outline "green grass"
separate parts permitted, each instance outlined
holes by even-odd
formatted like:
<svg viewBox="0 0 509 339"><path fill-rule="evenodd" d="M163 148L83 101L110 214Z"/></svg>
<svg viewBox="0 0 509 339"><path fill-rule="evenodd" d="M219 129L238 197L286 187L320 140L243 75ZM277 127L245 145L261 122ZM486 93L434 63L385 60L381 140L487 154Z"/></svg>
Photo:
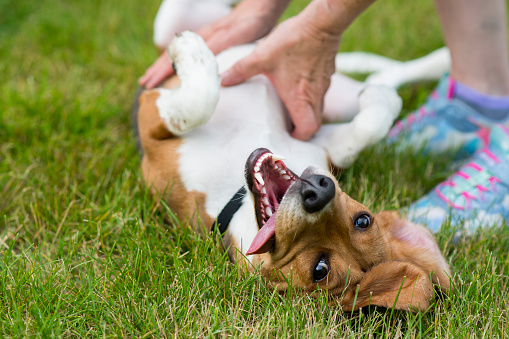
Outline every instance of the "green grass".
<svg viewBox="0 0 509 339"><path fill-rule="evenodd" d="M485 230L457 245L451 243L452 231L440 232L438 241L452 267L455 290L448 301L439 301L425 314L392 313L347 314L328 304L326 296L313 299L290 292L282 297L267 289L259 275L249 275L230 264L219 244L210 237L198 237L185 224L168 225L143 184L129 119L129 110L136 88L136 79L157 56L151 41L152 22L159 1L124 1L0 0L0 195L0 337L198 337L211 336L260 337L508 337L509 333L507 309L509 297L509 232L505 229ZM449 175L447 159L395 154L391 149L386 150L375 147L364 152L356 163L341 175L340 181L345 191L374 210L407 205ZM438 21L431 2L395 0L384 0L377 3L344 34L341 50L365 50L403 59L417 57L443 45ZM405 100L404 113L422 103L433 84L405 87L401 93ZM306 2L296 0L286 15L297 12Z"/></svg>

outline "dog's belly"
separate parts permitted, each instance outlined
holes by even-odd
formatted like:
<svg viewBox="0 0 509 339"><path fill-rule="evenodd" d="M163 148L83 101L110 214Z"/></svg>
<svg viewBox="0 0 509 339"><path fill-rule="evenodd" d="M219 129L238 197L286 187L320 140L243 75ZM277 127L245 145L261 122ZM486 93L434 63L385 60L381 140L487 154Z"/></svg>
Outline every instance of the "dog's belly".
<svg viewBox="0 0 509 339"><path fill-rule="evenodd" d="M321 147L294 139L288 134L289 121L275 90L266 77L258 76L239 86L221 89L220 99L214 114L208 123L191 131L184 136L182 145L179 149L179 169L182 180L188 191L197 191L206 194L206 211L214 219L239 188L245 184L244 167L249 154L256 148L264 147L285 157L288 167L298 174L311 165L327 169L328 164L326 153Z"/></svg>

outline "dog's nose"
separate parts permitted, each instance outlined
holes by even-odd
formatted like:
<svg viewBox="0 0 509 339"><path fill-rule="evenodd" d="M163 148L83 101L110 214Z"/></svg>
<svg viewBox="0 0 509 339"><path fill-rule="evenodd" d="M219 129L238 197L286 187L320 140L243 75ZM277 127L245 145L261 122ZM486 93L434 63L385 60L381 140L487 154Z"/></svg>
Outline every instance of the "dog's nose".
<svg viewBox="0 0 509 339"><path fill-rule="evenodd" d="M311 176L302 182L301 193L303 200L303 204L304 208L308 213L312 213L317 212L324 208L326 204L333 199L335 195L335 186L333 181L329 177L322 175L315 175L317 174Z"/></svg>

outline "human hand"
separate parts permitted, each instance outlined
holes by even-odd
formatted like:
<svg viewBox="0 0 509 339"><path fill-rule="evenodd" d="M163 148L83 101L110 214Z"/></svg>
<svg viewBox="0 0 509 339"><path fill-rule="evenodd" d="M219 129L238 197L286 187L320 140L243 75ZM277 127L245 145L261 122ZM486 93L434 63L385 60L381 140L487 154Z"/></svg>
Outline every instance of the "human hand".
<svg viewBox="0 0 509 339"><path fill-rule="evenodd" d="M138 79L138 85L143 86L149 89L153 88L163 81L165 79L172 75L174 72L172 65L172 62L169 57L167 49L165 50L151 66L146 70L144 75Z"/></svg>
<svg viewBox="0 0 509 339"><path fill-rule="evenodd" d="M283 22L256 47L252 54L238 62L222 75L222 86L230 86L238 84L257 74L263 74L267 76L275 87L287 109L295 127L291 134L297 139L308 140L321 127L323 104L323 98L330 84L330 78L335 70L335 56L337 52L341 35L324 30L318 29L303 16L299 15Z"/></svg>
<svg viewBox="0 0 509 339"><path fill-rule="evenodd" d="M197 32L205 41L213 53L217 54L233 46L252 42L265 36L276 24L279 17L288 4L289 0L244 0L228 15L216 22L206 26Z"/></svg>
<svg viewBox="0 0 509 339"><path fill-rule="evenodd" d="M264 36L273 28L281 14L288 4L289 0L244 0L230 13L222 19L199 30L197 33L201 35L213 53L217 54L230 47L241 44L252 42ZM139 85L148 88L152 88L174 73L171 61L166 50L160 56L138 81Z"/></svg>

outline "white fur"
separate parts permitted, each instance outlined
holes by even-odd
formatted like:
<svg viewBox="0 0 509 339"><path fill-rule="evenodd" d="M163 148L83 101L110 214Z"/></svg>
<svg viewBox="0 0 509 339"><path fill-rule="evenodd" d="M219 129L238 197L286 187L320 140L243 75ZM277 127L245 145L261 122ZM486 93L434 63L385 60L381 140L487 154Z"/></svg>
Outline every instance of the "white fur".
<svg viewBox="0 0 509 339"><path fill-rule="evenodd" d="M371 145L377 142L387 135L392 124L395 119L399 114L402 105L402 101L395 91L385 86L368 86L359 96L359 104L360 108L359 112L351 122L342 124L334 124L324 125L314 138L312 142L326 149L332 162L337 166L344 168L350 166L362 150Z"/></svg>
<svg viewBox="0 0 509 339"><path fill-rule="evenodd" d="M435 80L440 78L444 73L450 69L451 63L450 54L448 48L444 47L423 57L379 70L367 78L366 82L370 84L383 84L393 88L397 88L404 84L426 80Z"/></svg>
<svg viewBox="0 0 509 339"><path fill-rule="evenodd" d="M350 123L324 125L311 141L303 142L290 137L290 120L273 86L264 76L256 76L237 86L219 89L219 82L214 58L201 38L190 32L185 32L173 42L170 49L182 84L180 88L169 90L160 90L161 95L157 102L161 117L172 132L182 136L183 143L179 149L179 169L182 181L188 191L197 191L206 194L206 211L214 219L238 189L245 184L244 167L249 154L256 148L264 147L286 158L285 162L290 169L299 174L310 165L328 170L327 154L335 165L343 167L351 164L362 149L378 141L387 134L401 107L401 101L394 89L384 86L363 84L338 74L334 75L331 97L335 97L346 91L352 96L346 100L358 102L359 112ZM235 215L228 230L245 253L258 231L252 199L248 193L241 208ZM222 52L216 59L220 70L224 70L252 50L253 46L243 46ZM333 101L325 100L325 113L334 112L335 108L328 107ZM414 67L421 67L422 63L413 63ZM413 74L419 73L417 68Z"/></svg>
<svg viewBox="0 0 509 339"><path fill-rule="evenodd" d="M160 95L156 102L159 112L169 131L176 135L181 135L207 122L213 114L219 98L220 79L218 75L217 65L212 53L206 46L202 38L195 34L188 31L182 33L180 38L174 39L168 49L170 57L178 67L178 73L182 85L175 90L159 89Z"/></svg>
<svg viewBox="0 0 509 339"><path fill-rule="evenodd" d="M239 1L236 0L163 0L156 15L154 23L154 33L153 38L154 42L159 48L163 49L167 47L175 34L187 30L197 30L208 24L212 23L227 15L231 10L233 5Z"/></svg>

